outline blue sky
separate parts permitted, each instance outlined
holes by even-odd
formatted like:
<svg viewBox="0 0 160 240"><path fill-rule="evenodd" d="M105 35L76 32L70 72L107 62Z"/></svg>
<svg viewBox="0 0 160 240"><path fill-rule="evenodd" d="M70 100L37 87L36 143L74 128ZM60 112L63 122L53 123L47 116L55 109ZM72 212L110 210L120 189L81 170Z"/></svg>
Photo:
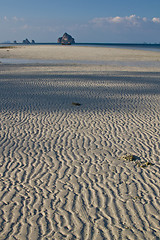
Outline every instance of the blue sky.
<svg viewBox="0 0 160 240"><path fill-rule="evenodd" d="M58 37L62 36L64 32L71 34L75 39L76 42L146 42L150 43L160 42L160 0L78 0L63 0L59 1L51 0L0 0L0 42L17 40L19 42L26 38L30 40L34 39L37 42L56 42Z"/></svg>

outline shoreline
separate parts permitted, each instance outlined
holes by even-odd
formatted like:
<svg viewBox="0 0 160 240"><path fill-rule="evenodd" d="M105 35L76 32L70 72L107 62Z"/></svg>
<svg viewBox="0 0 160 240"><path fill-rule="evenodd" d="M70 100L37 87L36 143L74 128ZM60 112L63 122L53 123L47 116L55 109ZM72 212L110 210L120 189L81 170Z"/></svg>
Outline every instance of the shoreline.
<svg viewBox="0 0 160 240"><path fill-rule="evenodd" d="M56 65L56 66L64 64L72 66L73 65L78 67L79 65L90 68L101 69L101 71L109 70L130 71L144 71L148 72L153 71L160 72L160 52L151 52L140 50L134 50L111 48L107 48L103 49L94 47L80 46L71 46L39 45L28 45L26 46L20 46L12 48L0 49L0 54L1 64L43 64Z"/></svg>
<svg viewBox="0 0 160 240"><path fill-rule="evenodd" d="M93 47L97 47L112 48L129 49L137 50L154 51L160 51L160 43L125 43L74 43L76 44L71 44L72 47L76 46ZM59 46L62 44L47 42L49 43L37 43L39 42L32 44L14 43L0 43L0 48L10 47L27 46L45 46L43 45L48 46L48 45L55 46Z"/></svg>

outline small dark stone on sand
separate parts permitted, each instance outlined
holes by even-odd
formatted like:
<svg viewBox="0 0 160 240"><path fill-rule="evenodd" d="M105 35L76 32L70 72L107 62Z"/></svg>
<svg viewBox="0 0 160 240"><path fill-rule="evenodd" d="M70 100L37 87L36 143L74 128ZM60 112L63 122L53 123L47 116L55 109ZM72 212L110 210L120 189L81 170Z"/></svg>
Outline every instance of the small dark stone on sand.
<svg viewBox="0 0 160 240"><path fill-rule="evenodd" d="M76 102L72 102L72 105L77 106L81 106L81 104Z"/></svg>

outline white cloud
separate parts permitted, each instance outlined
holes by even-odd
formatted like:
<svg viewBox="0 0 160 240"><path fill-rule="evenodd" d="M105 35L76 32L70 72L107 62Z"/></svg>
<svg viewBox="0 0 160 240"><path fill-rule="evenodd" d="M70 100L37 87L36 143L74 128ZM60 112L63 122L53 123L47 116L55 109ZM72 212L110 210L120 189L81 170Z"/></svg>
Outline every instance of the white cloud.
<svg viewBox="0 0 160 240"><path fill-rule="evenodd" d="M139 23L140 19L140 17L138 17L135 15L130 15L132 16L118 17L120 16L114 17L109 17L111 18L105 20L109 20L107 21L114 23L123 23L137 25Z"/></svg>
<svg viewBox="0 0 160 240"><path fill-rule="evenodd" d="M116 17L110 18L109 21L115 23L119 23L123 21L123 18L118 16ZM107 19L106 18L106 20L107 20Z"/></svg>
<svg viewBox="0 0 160 240"><path fill-rule="evenodd" d="M12 21L17 22L21 22L25 20L23 18L19 18L15 16L13 17L9 17L5 16L2 18L4 22L14 22Z"/></svg>
<svg viewBox="0 0 160 240"><path fill-rule="evenodd" d="M19 18L15 16L11 19L14 20L16 22L23 22L25 20L23 18Z"/></svg>
<svg viewBox="0 0 160 240"><path fill-rule="evenodd" d="M139 25L141 21L142 23L143 19L144 18L139 18L141 17L134 15L130 15L132 16L127 17L129 16L124 17L124 21L127 23L129 23L133 25Z"/></svg>
<svg viewBox="0 0 160 240"><path fill-rule="evenodd" d="M144 17L141 19L145 22L147 22L147 18L145 17Z"/></svg>
<svg viewBox="0 0 160 240"><path fill-rule="evenodd" d="M160 23L160 18L155 18L157 17L152 18L152 20L149 19L145 17L140 17L133 14L133 15L121 17L119 16L113 17L99 18L95 18L90 22L95 25L102 26L112 24L123 24L125 26L141 26L143 24L148 22L153 23Z"/></svg>
<svg viewBox="0 0 160 240"><path fill-rule="evenodd" d="M18 20L18 19L15 15L12 19L17 22Z"/></svg>
<svg viewBox="0 0 160 240"><path fill-rule="evenodd" d="M26 24L22 26L21 29L25 30L29 28L28 24Z"/></svg>
<svg viewBox="0 0 160 240"><path fill-rule="evenodd" d="M160 23L160 18L158 18L154 17L153 19L152 17L152 22L156 23Z"/></svg>
<svg viewBox="0 0 160 240"><path fill-rule="evenodd" d="M4 21L8 21L10 20L6 17L8 16L4 16L3 20L4 18Z"/></svg>

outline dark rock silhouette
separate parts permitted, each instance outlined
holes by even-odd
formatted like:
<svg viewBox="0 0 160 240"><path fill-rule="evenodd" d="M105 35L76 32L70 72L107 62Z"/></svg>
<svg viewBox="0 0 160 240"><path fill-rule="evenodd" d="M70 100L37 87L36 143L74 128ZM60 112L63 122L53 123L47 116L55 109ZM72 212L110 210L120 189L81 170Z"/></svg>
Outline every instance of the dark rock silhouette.
<svg viewBox="0 0 160 240"><path fill-rule="evenodd" d="M30 41L26 38L27 39L23 40L23 44L30 44Z"/></svg>
<svg viewBox="0 0 160 240"><path fill-rule="evenodd" d="M68 45L76 43L75 42L74 38L72 38L72 36L66 33L65 32L63 36L58 38L57 43L61 43L63 45Z"/></svg>
<svg viewBox="0 0 160 240"><path fill-rule="evenodd" d="M35 41L33 39L31 42L26 38L27 39L23 40L23 44L35 44Z"/></svg>

